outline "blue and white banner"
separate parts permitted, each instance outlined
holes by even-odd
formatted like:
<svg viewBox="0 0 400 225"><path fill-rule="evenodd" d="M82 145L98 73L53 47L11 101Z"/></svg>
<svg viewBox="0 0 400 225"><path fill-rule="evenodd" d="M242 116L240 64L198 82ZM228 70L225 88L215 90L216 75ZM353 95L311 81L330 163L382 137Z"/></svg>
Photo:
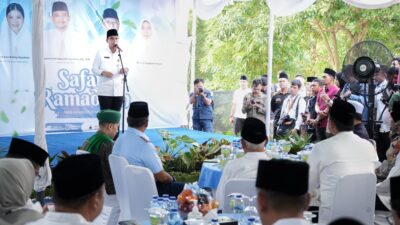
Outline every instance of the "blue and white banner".
<svg viewBox="0 0 400 225"><path fill-rule="evenodd" d="M106 38L106 30L113 28L118 29L120 38L119 45L123 50L122 55L124 66L130 69L127 79L130 90L126 95L126 111L131 101L148 101L150 110L150 127L175 127L187 124L186 108L188 104L187 83L187 76L189 60L189 45L187 39L187 11L176 11L186 5L183 0L89 0L85 1L69 0L55 1L43 1L44 40L45 80L46 84L45 93L45 126L47 131L77 131L94 129L98 126L96 116L98 111L97 84L98 77L91 70L94 57L98 50L107 47ZM32 64L32 1L18 0L0 1L0 83L0 135L33 133L35 124L33 71Z"/></svg>
<svg viewBox="0 0 400 225"><path fill-rule="evenodd" d="M19 0L15 1L0 1L0 87L0 135L4 135L28 133L32 133L34 130L35 119L34 114L34 89L32 63L32 39L31 35L32 27L32 5L31 1Z"/></svg>
<svg viewBox="0 0 400 225"><path fill-rule="evenodd" d="M107 47L106 38L106 30L113 28L117 29L120 37L119 46L123 49L122 58L124 66L129 68L128 81L130 92L126 94L126 111L131 101L148 101L150 110L150 127L176 127L187 123L185 108L188 102L187 91L188 45L177 42L175 31L176 18L175 5L175 0L128 0L122 1L108 0L68 1L64 4L53 3L57 1L45 1L44 12L44 52L46 76L46 131L63 131L96 129L98 124L95 114L99 111L97 95L97 82L98 76L91 71L93 60L98 50Z"/></svg>

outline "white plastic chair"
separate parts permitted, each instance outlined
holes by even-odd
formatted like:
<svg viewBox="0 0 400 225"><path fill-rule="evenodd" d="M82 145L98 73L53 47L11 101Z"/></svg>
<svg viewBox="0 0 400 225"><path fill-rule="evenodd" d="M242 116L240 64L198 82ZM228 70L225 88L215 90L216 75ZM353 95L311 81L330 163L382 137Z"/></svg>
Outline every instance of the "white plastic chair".
<svg viewBox="0 0 400 225"><path fill-rule="evenodd" d="M149 215L146 209L150 208L150 202L152 199L153 195L158 195L154 177L153 173L147 168L133 165L130 165L125 168L126 180L126 184L129 191L128 193L129 199L130 211L131 219L137 221L141 221L148 220Z"/></svg>
<svg viewBox="0 0 400 225"><path fill-rule="evenodd" d="M372 225L374 222L375 202L376 188L376 176L371 173L367 173L363 174L355 174L344 176L340 179L336 187L332 205L331 210L331 215L329 221L332 221L339 218L346 217L355 219L366 225Z"/></svg>
<svg viewBox="0 0 400 225"><path fill-rule="evenodd" d="M131 219L129 202L128 197L128 191L126 188L126 180L125 169L128 165L128 161L123 157L112 154L110 155L109 156L109 162L114 184L116 191L116 195L120 208L120 212L119 221L123 221Z"/></svg>
<svg viewBox="0 0 400 225"><path fill-rule="evenodd" d="M226 213L231 213L232 209L230 208L229 203L230 198L228 196L229 194L234 193L240 193L249 197L256 195L255 180L256 179L242 179L234 178L236 179L231 179L226 182L223 191L224 200L223 205L223 212Z"/></svg>

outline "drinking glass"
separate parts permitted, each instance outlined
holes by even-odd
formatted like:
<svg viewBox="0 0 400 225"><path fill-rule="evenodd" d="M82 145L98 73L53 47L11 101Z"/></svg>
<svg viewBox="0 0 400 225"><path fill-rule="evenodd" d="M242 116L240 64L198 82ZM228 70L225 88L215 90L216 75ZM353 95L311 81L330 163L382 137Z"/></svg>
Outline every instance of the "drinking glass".
<svg viewBox="0 0 400 225"><path fill-rule="evenodd" d="M247 197L247 198L249 202L247 206L245 207L242 218L241 220L242 224L247 224L248 217L249 218L253 218L257 219L255 221L257 224L259 220L259 215L256 207L254 201L256 198L256 196L252 196L254 197Z"/></svg>
<svg viewBox="0 0 400 225"><path fill-rule="evenodd" d="M282 149L284 153L284 157L282 158L288 158L288 153L290 152L291 146L290 142L285 142L284 144L283 142Z"/></svg>
<svg viewBox="0 0 400 225"><path fill-rule="evenodd" d="M221 146L221 152L224 157L227 158L230 156L231 152L231 146L230 146L225 145Z"/></svg>

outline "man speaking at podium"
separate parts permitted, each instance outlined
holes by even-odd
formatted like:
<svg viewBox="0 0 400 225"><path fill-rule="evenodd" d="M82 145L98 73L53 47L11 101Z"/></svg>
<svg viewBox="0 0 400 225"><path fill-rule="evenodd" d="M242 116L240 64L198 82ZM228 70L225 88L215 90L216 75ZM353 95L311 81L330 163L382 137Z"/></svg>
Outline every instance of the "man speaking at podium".
<svg viewBox="0 0 400 225"><path fill-rule="evenodd" d="M109 47L99 50L96 55L93 63L92 72L97 75L100 76L97 82L97 90L98 98L100 106L100 110L111 109L116 111L120 111L122 106L124 96L123 95L123 87L124 69L127 74L129 70L126 66L123 70L119 54L121 50L118 45L119 38L117 29L111 29L107 31L107 37L106 41Z"/></svg>

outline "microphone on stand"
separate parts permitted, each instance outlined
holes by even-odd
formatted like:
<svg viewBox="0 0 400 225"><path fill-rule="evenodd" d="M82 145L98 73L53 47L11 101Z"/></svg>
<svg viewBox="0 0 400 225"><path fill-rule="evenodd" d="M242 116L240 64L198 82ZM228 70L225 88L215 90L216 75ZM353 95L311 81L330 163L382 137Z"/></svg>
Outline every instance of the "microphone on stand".
<svg viewBox="0 0 400 225"><path fill-rule="evenodd" d="M124 52L123 51L118 45L119 44L115 44L114 47L118 49L117 50L120 52Z"/></svg>

